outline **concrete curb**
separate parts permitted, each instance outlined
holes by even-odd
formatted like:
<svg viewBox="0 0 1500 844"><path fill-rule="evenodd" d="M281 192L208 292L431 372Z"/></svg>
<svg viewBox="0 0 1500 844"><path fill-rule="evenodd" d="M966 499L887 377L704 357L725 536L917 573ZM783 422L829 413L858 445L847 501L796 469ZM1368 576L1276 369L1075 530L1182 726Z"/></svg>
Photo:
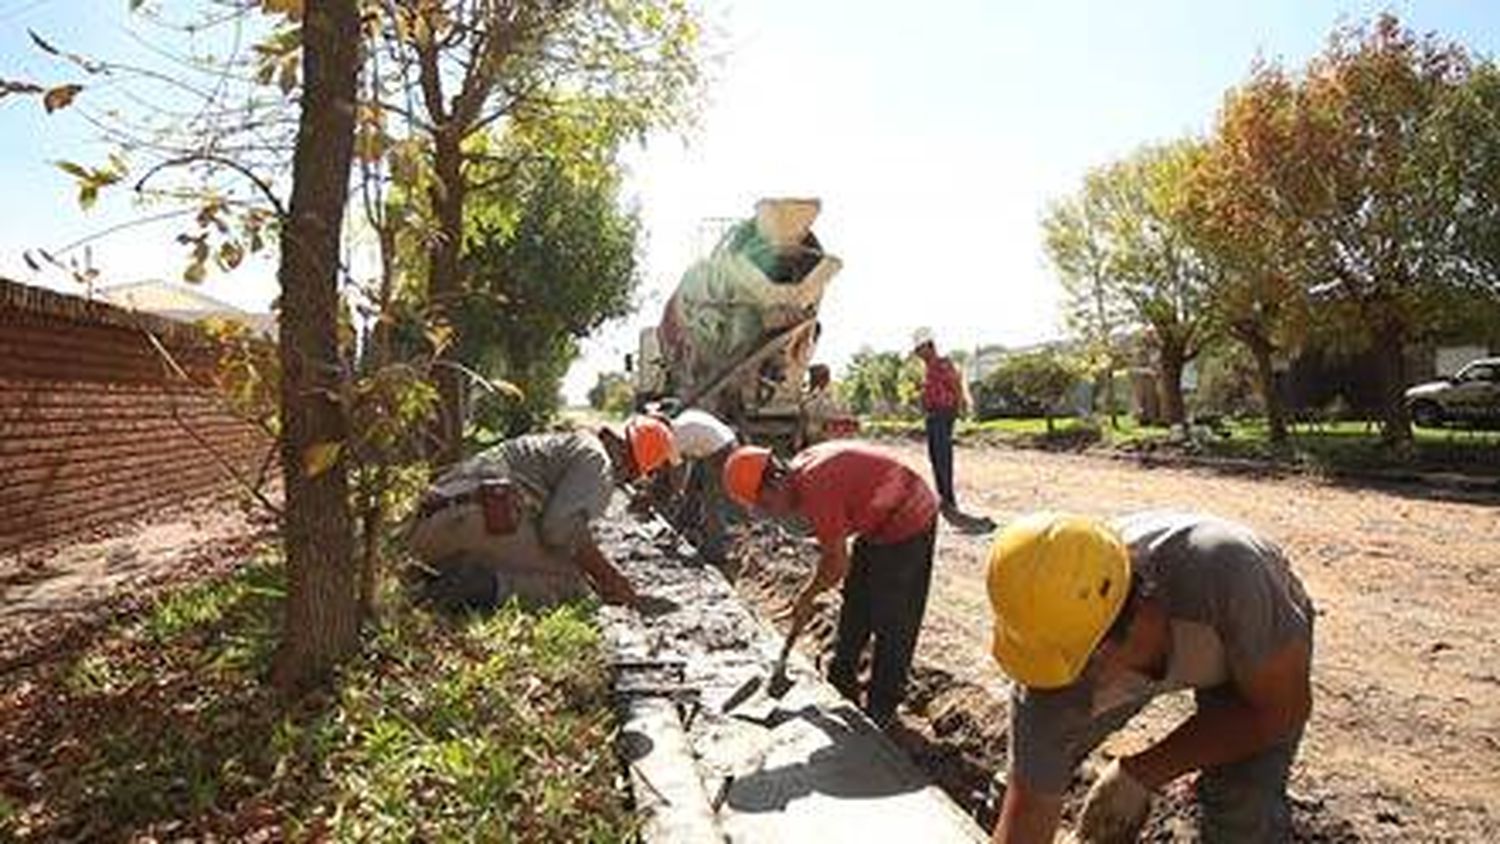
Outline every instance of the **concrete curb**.
<svg viewBox="0 0 1500 844"><path fill-rule="evenodd" d="M726 839L714 818L709 799L694 768L691 750L676 704L665 698L639 698L625 705L618 748L629 769L636 810L643 820L642 839L648 842L684 842L688 844L716 844Z"/></svg>
<svg viewBox="0 0 1500 844"><path fill-rule="evenodd" d="M758 693L726 714L722 707L749 678L766 675L780 648L781 636L751 614L719 570L703 565L663 522L638 522L617 509L597 526L600 543L639 588L659 605L642 615L607 607L601 614L605 639L616 663L616 693L626 702L622 752L631 768L635 797L645 813L645 841L713 840L868 844L874 830L879 840L978 842L986 840L984 832L855 707L825 683L806 659L794 654L787 667L795 686L779 701Z"/></svg>

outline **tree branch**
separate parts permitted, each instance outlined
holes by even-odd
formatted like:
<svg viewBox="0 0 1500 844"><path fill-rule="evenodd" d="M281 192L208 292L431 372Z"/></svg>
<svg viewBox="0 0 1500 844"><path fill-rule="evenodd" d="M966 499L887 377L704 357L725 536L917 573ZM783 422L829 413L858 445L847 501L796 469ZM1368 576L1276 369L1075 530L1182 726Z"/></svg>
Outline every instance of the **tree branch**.
<svg viewBox="0 0 1500 844"><path fill-rule="evenodd" d="M265 180L241 163L210 153L194 153L166 160L153 166L136 182L134 189L138 192L143 192L147 182L157 174L168 169L196 163L208 163L218 165L242 175L255 187L270 204L274 210L279 221L285 221L287 212L280 199Z"/></svg>
<svg viewBox="0 0 1500 844"><path fill-rule="evenodd" d="M181 417L175 393L168 388L168 395L172 398L171 409L173 420L216 462L229 478L242 487L264 507L279 519L283 514L282 510L269 499L258 486L252 484L241 475L240 471L209 442ZM163 360L166 367L181 380L194 384L191 378L160 341L152 331L143 330L144 335ZM274 452L276 445L274 439L270 450Z"/></svg>

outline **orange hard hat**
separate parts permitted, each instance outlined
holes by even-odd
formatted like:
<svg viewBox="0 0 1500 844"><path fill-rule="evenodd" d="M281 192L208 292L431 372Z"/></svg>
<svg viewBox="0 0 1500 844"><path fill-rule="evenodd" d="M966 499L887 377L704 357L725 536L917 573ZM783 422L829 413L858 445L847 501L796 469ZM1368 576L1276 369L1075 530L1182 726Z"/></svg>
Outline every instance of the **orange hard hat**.
<svg viewBox="0 0 1500 844"><path fill-rule="evenodd" d="M675 445L670 427L660 419L646 415L637 415L630 418L625 425L625 437L629 445L638 475L647 475L675 459Z"/></svg>
<svg viewBox="0 0 1500 844"><path fill-rule="evenodd" d="M726 458L723 469L723 485L730 498L745 507L752 507L759 497L762 481L772 453L768 448L754 446L744 446L735 450Z"/></svg>

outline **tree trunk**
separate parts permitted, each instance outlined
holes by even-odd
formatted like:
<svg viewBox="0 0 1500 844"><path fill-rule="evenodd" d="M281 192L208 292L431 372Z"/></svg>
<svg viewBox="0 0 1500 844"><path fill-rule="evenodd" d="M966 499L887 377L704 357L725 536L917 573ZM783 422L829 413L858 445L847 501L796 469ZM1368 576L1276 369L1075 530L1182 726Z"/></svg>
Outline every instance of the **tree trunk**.
<svg viewBox="0 0 1500 844"><path fill-rule="evenodd" d="M282 528L289 582L282 643L272 670L279 687L295 693L323 679L331 668L358 645L358 623L346 463L342 458L315 474L306 470L304 458L316 445L343 445L348 441L348 421L341 397L346 379L338 342L340 306L338 283L340 238L351 165L360 38L358 0L308 0L303 31L304 90L293 168L293 185L278 274L281 290L279 345L281 368L282 463L286 501Z"/></svg>
<svg viewBox="0 0 1500 844"><path fill-rule="evenodd" d="M1185 351L1179 344L1162 342L1159 352L1158 368L1159 382L1158 386L1165 423L1171 426L1186 423L1185 405L1182 389L1182 376L1187 360Z"/></svg>
<svg viewBox="0 0 1500 844"><path fill-rule="evenodd" d="M1266 411L1270 443L1274 445L1284 445L1288 437L1283 404L1275 383L1275 376L1272 358L1274 350L1270 343L1262 339L1245 338L1245 342L1255 360L1258 384Z"/></svg>
<svg viewBox="0 0 1500 844"><path fill-rule="evenodd" d="M462 178L462 159L461 138L446 127L434 134L435 181L429 193L438 226L438 235L429 255L429 298L436 313L451 316L463 293L461 262L463 235L463 216L466 188ZM454 462L460 457L465 418L465 382L462 373L449 365L437 368L437 383L440 399L440 449L437 463L442 465ZM444 360L453 360L454 346L450 345L442 354Z"/></svg>
<svg viewBox="0 0 1500 844"><path fill-rule="evenodd" d="M1092 290L1094 295L1096 330L1106 353L1109 364L1104 373L1104 394L1108 409L1112 429L1119 430L1115 390L1114 363L1111 334L1106 303L1106 283L1099 273L1093 276Z"/></svg>
<svg viewBox="0 0 1500 844"><path fill-rule="evenodd" d="M1380 393L1382 405L1382 439L1386 445L1399 448L1409 445L1412 439L1412 431L1409 410L1406 404L1404 393L1406 386L1406 333L1403 326L1396 319L1385 319L1385 330L1378 336L1380 367Z"/></svg>
<svg viewBox="0 0 1500 844"><path fill-rule="evenodd" d="M378 609L378 593L382 554L381 543L386 529L387 517L384 494L391 482L390 464L396 459L394 454L380 453L368 457L362 484L358 484L357 499L360 503L361 544L359 578L359 603L361 619L374 619ZM391 362L391 347L392 305L395 289L396 227L387 217L371 221L377 230L381 268L380 284L377 296L377 315L366 352L364 372L377 374Z"/></svg>
<svg viewBox="0 0 1500 844"><path fill-rule="evenodd" d="M1096 393L1101 395L1106 407L1110 422L1111 428L1119 430L1115 381L1115 373L1112 367L1104 370L1096 379Z"/></svg>

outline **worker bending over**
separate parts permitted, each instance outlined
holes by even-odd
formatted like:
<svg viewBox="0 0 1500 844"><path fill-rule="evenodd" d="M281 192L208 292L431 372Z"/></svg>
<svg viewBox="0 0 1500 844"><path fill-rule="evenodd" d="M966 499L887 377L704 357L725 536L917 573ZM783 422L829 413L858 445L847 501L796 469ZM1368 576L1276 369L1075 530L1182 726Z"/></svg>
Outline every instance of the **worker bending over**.
<svg viewBox="0 0 1500 844"><path fill-rule="evenodd" d="M490 609L515 596L528 605L549 605L585 595L585 580L608 603L636 604L638 598L630 583L596 545L589 524L607 509L614 485L644 476L669 459L672 448L670 430L658 420L642 417L628 421L622 434L609 430L530 435L509 439L447 470L433 483L421 501L409 537L409 547L424 565L426 594L442 607Z"/></svg>
<svg viewBox="0 0 1500 844"><path fill-rule="evenodd" d="M676 456L686 464L672 474L670 493L677 506L673 507L676 523L687 526L689 536L705 559L716 562L723 559L726 542L724 504L721 481L724 462L737 445L738 439L734 429L711 413L698 409L686 409L669 420Z"/></svg>
<svg viewBox="0 0 1500 844"><path fill-rule="evenodd" d="M932 568L938 499L924 479L893 456L862 442L837 441L809 447L784 464L764 448L743 446L730 455L724 467L724 486L732 499L775 516L799 514L810 521L821 550L816 570L780 618L791 620L791 639L799 633L814 610L814 599L824 590L843 582L843 601L828 681L849 699L859 703L858 663L865 646L874 638L872 675L865 710L878 725L890 725L903 694L926 604ZM854 537L852 556L847 542Z"/></svg>
<svg viewBox="0 0 1500 844"><path fill-rule="evenodd" d="M994 616L993 656L1013 681L1007 790L994 836L996 842L1051 842L1074 767L1108 734L1120 728L1154 696L1177 689L1195 689L1196 712L1155 745L1112 761L1093 785L1080 816L1078 839L1085 842L1134 841L1147 817L1153 795L1178 777L1196 770L1204 842L1274 842L1287 840L1290 832L1287 779L1311 706L1309 674L1314 612L1308 597L1278 547L1244 527L1212 516L1152 511L1108 523L1071 515L1041 514L1024 517L1003 530L992 548L987 585Z"/></svg>

